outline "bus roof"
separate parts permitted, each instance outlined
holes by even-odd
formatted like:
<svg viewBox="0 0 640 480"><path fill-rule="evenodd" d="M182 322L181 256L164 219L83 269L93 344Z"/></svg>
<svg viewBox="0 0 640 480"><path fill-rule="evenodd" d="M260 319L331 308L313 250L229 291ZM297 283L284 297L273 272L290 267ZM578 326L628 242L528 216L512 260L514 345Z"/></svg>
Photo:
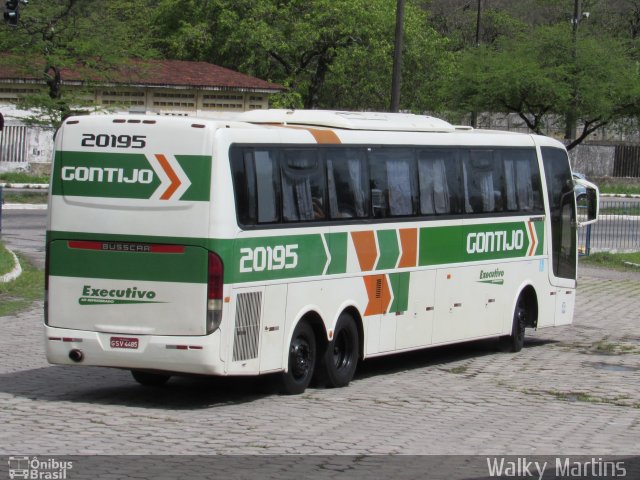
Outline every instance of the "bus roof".
<svg viewBox="0 0 640 480"><path fill-rule="evenodd" d="M296 110L272 109L268 110L255 110L241 113L234 120L257 124L299 125L357 130L431 132L454 132L457 128L443 120L428 116L403 113L355 112L319 110Z"/></svg>

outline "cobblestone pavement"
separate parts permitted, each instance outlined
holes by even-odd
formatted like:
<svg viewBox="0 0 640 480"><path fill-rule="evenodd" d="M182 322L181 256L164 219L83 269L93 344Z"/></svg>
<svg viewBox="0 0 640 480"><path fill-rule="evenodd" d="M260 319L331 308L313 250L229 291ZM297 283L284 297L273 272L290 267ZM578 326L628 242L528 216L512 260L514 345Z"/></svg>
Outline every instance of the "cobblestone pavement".
<svg viewBox="0 0 640 480"><path fill-rule="evenodd" d="M173 378L165 388L155 389L138 386L127 371L89 367L50 366L45 362L41 302L16 316L0 317L0 451L6 455L163 454L361 454L632 455L640 454L640 276L582 269L579 281L578 302L573 326L528 332L524 350L516 354L496 353L495 342L477 342L371 360L361 365L351 386L341 389L309 389L300 396L279 396L273 378Z"/></svg>

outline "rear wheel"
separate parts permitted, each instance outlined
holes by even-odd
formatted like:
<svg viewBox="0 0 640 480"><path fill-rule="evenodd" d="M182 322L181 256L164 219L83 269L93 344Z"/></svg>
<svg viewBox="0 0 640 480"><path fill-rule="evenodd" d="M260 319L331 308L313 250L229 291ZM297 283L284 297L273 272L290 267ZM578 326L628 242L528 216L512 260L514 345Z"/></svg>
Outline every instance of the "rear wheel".
<svg viewBox="0 0 640 480"><path fill-rule="evenodd" d="M358 329L352 316L347 313L343 313L339 318L336 326L333 339L328 345L326 350L320 359L319 370L319 375L320 382L332 387L342 387L348 385L355 373L359 356L359 342Z"/></svg>
<svg viewBox="0 0 640 480"><path fill-rule="evenodd" d="M313 330L308 323L302 321L296 326L289 346L288 363L288 370L282 374L282 385L284 393L293 395L303 393L308 386L313 375L316 361L316 342Z"/></svg>
<svg viewBox="0 0 640 480"><path fill-rule="evenodd" d="M132 370L131 372L134 379L140 384L146 386L161 386L167 383L171 376L170 375L162 374L151 373L137 370Z"/></svg>
<svg viewBox="0 0 640 480"><path fill-rule="evenodd" d="M518 352L522 350L524 344L525 330L527 323L528 312L524 298L520 296L516 304L512 324L512 330L511 335L502 337L501 336L499 341L501 350L507 352Z"/></svg>

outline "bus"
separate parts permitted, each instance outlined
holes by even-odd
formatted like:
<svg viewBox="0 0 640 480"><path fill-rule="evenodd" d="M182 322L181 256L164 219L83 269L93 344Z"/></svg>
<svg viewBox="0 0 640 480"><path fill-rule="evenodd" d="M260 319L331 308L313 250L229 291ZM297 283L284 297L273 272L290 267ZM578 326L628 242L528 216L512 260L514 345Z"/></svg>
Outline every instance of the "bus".
<svg viewBox="0 0 640 480"><path fill-rule="evenodd" d="M56 136L49 201L46 247L45 337L48 362L130 369L135 380L144 385L162 385L176 373L229 376L279 373L284 393L301 394L311 384L338 388L349 384L360 361L384 355L471 340L496 338L502 349L517 352L523 347L525 329L571 324L576 295L577 225L597 221L598 188L585 180L576 180L587 189L587 213L578 217L571 169L564 145L545 136L470 129L423 115L301 110L255 110L227 120L116 114L67 118Z"/></svg>

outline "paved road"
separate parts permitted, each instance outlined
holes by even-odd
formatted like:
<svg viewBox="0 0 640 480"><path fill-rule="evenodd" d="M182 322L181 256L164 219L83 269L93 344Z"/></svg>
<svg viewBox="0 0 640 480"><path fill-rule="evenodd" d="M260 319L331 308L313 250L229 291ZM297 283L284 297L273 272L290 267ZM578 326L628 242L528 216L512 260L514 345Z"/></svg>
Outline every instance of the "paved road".
<svg viewBox="0 0 640 480"><path fill-rule="evenodd" d="M301 396L279 396L271 379L174 378L164 389L150 389L137 385L126 371L85 367L48 366L43 351L42 304L38 304L14 317L0 317L0 451L6 455L109 454L456 454L639 455L640 449L640 331L637 320L640 309L640 278L584 269L580 278L576 316L573 326L541 330L528 336L523 351L517 354L495 353L493 342L479 342L369 361L362 365L350 387L342 389L310 389ZM43 233L26 218L24 228L14 227L6 217L2 239L22 245L33 258L41 257Z"/></svg>
<svg viewBox="0 0 640 480"><path fill-rule="evenodd" d="M34 264L40 268L44 268L45 254L45 246L46 210L17 210L3 209L2 214L2 228L0 232L0 239L10 248L26 255Z"/></svg>

